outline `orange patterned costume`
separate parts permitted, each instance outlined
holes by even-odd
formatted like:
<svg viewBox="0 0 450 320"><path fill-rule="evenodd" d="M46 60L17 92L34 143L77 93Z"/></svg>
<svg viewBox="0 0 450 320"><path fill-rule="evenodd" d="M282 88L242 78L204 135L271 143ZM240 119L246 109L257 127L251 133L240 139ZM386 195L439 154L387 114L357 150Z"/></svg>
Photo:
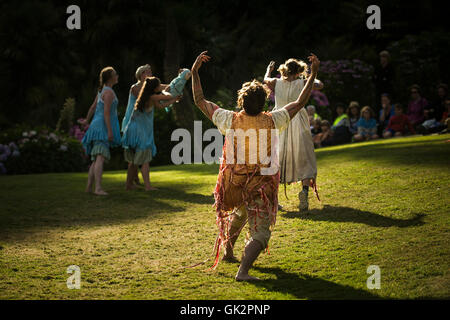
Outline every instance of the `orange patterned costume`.
<svg viewBox="0 0 450 320"><path fill-rule="evenodd" d="M220 167L214 194L217 217L216 221L219 231L215 246L215 259L212 269L218 265L221 246L226 244L232 236L238 235L247 221L247 219L233 224L233 221L239 221L239 210L244 210L249 221L251 236L261 242L263 247L267 247L271 231L276 221L276 216L278 205L278 196L279 178L278 161L271 158L271 162L265 164L260 158L260 147L266 147L268 158L272 153L272 147L278 143L272 140L271 133L275 128L271 113L263 112L255 116L251 116L242 111L233 113L231 128L235 131L240 129L245 132L252 129L256 131L257 142L256 155L250 155L250 138L245 137L245 163L238 164L237 157L239 140L235 135L232 141L227 137L224 144ZM277 166L274 174L268 175L261 174L261 169L272 166L275 160ZM228 143L233 143L234 161L227 160L227 147ZM266 146L260 146L261 129L266 131ZM256 160L254 164L250 161L251 157Z"/></svg>

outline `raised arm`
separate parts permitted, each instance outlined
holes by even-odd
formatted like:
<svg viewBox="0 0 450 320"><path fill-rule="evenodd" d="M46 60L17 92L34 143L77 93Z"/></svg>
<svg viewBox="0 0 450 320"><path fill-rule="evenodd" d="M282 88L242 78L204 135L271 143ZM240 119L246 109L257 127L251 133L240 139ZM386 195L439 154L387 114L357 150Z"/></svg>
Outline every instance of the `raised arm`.
<svg viewBox="0 0 450 320"><path fill-rule="evenodd" d="M264 76L264 83L273 91L275 88L276 78L271 78L271 74L274 68L275 64L275 62L273 61L271 61L268 66L266 70L266 72Z"/></svg>
<svg viewBox="0 0 450 320"><path fill-rule="evenodd" d="M300 94L296 101L292 102L288 104L284 107L288 112L291 119L303 108L308 101L310 96L320 63L319 59L313 54L307 58L312 63L311 68L311 74L308 79L306 84Z"/></svg>
<svg viewBox="0 0 450 320"><path fill-rule="evenodd" d="M195 105L211 120L215 110L220 107L215 104L205 99L202 88L198 71L201 66L203 62L209 61L210 57L206 55L207 51L204 51L197 57L191 69L192 75L192 88L194 100Z"/></svg>
<svg viewBox="0 0 450 320"><path fill-rule="evenodd" d="M181 95L179 96L173 97L169 95L164 95L160 94L162 95L153 95L151 98L153 105L158 108L164 108L174 103L179 101L182 96ZM161 100L160 96L164 96L167 98L162 99ZM161 103L162 100L164 100L165 101Z"/></svg>

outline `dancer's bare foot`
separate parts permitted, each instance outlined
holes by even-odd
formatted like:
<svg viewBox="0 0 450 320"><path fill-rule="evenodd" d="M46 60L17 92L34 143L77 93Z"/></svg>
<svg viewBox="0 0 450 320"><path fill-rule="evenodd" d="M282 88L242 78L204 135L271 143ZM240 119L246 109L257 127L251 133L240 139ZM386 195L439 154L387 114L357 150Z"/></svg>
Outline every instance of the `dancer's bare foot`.
<svg viewBox="0 0 450 320"><path fill-rule="evenodd" d="M92 193L93 192L93 188L92 184L90 185L88 185L85 190L86 193Z"/></svg>
<svg viewBox="0 0 450 320"><path fill-rule="evenodd" d="M108 193L103 190L99 189L101 190L96 190L94 193L94 194L104 196L108 195Z"/></svg>
<svg viewBox="0 0 450 320"><path fill-rule="evenodd" d="M125 189L128 191L133 190L137 188L134 184L129 185L127 184Z"/></svg>
<svg viewBox="0 0 450 320"><path fill-rule="evenodd" d="M256 277L251 276L247 274L241 274L238 272L235 277L235 280L238 281L260 281L262 280Z"/></svg>
<svg viewBox="0 0 450 320"><path fill-rule="evenodd" d="M158 188L151 186L147 187L145 187L145 191L149 191L158 190Z"/></svg>

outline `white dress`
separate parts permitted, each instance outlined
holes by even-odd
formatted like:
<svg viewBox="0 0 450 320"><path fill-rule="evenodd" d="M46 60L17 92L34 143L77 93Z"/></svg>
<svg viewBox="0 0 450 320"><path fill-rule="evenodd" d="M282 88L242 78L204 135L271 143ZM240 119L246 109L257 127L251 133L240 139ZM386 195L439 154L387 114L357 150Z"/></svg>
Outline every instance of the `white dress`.
<svg viewBox="0 0 450 320"><path fill-rule="evenodd" d="M316 159L314 151L314 145L310 129L310 125L308 115L306 109L302 108L291 121L288 127L280 133L279 157L280 169L280 183L286 183L298 182L308 178L316 179L317 173ZM296 100L304 87L305 79L297 79L293 81L289 81L282 79L277 79L275 87L275 106L273 110L281 109L287 104Z"/></svg>

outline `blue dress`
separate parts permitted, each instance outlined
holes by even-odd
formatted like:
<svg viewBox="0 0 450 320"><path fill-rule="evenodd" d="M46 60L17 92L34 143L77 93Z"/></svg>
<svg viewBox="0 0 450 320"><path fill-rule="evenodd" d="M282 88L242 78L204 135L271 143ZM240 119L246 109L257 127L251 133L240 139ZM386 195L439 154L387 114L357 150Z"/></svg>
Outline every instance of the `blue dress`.
<svg viewBox="0 0 450 320"><path fill-rule="evenodd" d="M130 89L130 91L128 99L128 103L125 115L122 121L121 132L124 132L125 129L130 120L131 116L132 115L135 103L136 103L137 97L136 98Z"/></svg>
<svg viewBox="0 0 450 320"><path fill-rule="evenodd" d="M153 128L154 116L154 107L149 111L141 112L137 110L133 110L130 120L124 130L122 141L122 145L125 150L125 160L135 164L140 165L146 162L150 162L152 158L156 155L157 151L154 139L154 132Z"/></svg>
<svg viewBox="0 0 450 320"><path fill-rule="evenodd" d="M95 159L95 155L100 154L104 155L107 160L110 160L109 148L113 147L120 146L121 142L120 129L117 112L118 100L112 88L104 86L102 90L98 93L96 109L93 119L89 127L82 140L82 144L88 155L91 155L91 159ZM108 132L104 117L104 102L101 95L107 90L112 90L114 97L110 110L110 121L113 134L113 141L108 141Z"/></svg>

